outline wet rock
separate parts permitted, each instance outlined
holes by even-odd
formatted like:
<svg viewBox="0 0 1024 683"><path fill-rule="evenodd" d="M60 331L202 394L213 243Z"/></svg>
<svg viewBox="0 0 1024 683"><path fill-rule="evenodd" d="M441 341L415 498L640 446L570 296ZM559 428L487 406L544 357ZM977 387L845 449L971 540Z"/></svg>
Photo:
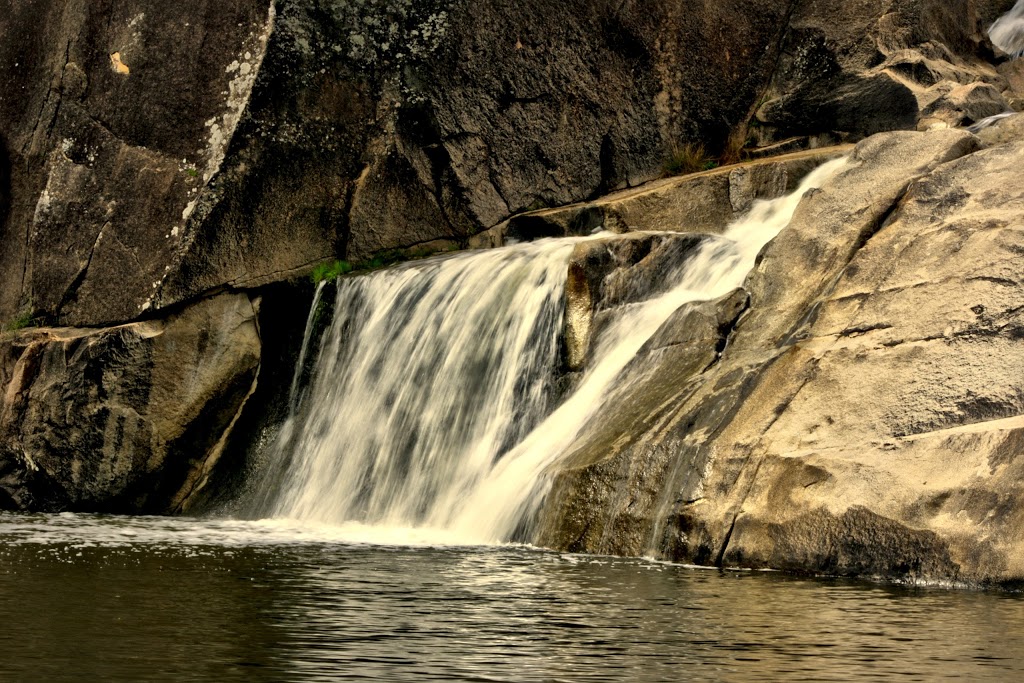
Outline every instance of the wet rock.
<svg viewBox="0 0 1024 683"><path fill-rule="evenodd" d="M0 402L0 506L7 509L58 510L124 513L167 513L184 509L195 492L202 489L219 456L222 443L255 384L260 354L260 341L253 307L246 295L227 294L194 305L167 318L102 329L47 328L31 329L0 337L0 382L5 389Z"/></svg>
<svg viewBox="0 0 1024 683"><path fill-rule="evenodd" d="M719 234L734 220L747 211L755 200L775 198L795 188L807 173L826 161L850 152L851 146L837 146L798 152L724 167L693 174L659 180L628 190L612 193L594 201L520 214L490 231L492 244L498 234L505 240L523 241L544 237L586 235L601 229L619 233L635 231L668 231Z"/></svg>
<svg viewBox="0 0 1024 683"><path fill-rule="evenodd" d="M986 146L996 146L1014 143L1024 139L1024 115L1016 114L996 121L993 125L982 130L976 135Z"/></svg>
<svg viewBox="0 0 1024 683"><path fill-rule="evenodd" d="M996 88L989 84L974 83L940 90L928 94L936 96L934 100L922 109L921 127L933 127L938 122L953 127L962 127L971 125L984 119L1010 110L1009 106Z"/></svg>
<svg viewBox="0 0 1024 683"><path fill-rule="evenodd" d="M648 233L632 233L627 235L585 241L577 245L570 258L566 286L565 321L565 366L571 372L583 369L589 354L591 343L600 331L602 319L607 319L608 312L625 305L642 301L667 291L677 270L685 266L687 256L706 240L706 236Z"/></svg>

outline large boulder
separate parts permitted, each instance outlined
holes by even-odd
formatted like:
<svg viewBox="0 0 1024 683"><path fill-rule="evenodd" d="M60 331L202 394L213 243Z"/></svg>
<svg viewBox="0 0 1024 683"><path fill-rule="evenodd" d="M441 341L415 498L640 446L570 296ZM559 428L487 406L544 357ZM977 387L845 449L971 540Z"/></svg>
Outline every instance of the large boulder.
<svg viewBox="0 0 1024 683"><path fill-rule="evenodd" d="M764 251L741 292L717 302L686 306L636 359L614 394L557 467L538 541L555 547L602 553L653 554L687 562L906 579L1003 584L1024 579L1024 528L1018 504L1022 417L1020 287L1024 197L1020 163L1024 143L1016 142L978 151L978 139L960 131L879 134L858 146L848 167L802 201L791 223Z"/></svg>
<svg viewBox="0 0 1024 683"><path fill-rule="evenodd" d="M565 290L564 365L569 372L582 370L587 362L593 340L599 337L602 326L622 308L666 292L695 250L708 238L704 234L636 233L584 241L577 245L570 256Z"/></svg>
<svg viewBox="0 0 1024 683"><path fill-rule="evenodd" d="M253 305L245 294L228 294L196 304L161 321L149 321L96 330L56 328L32 329L0 336L0 452L0 509L62 510L128 513L165 513L183 510L211 473L237 415L254 388L260 360L260 340Z"/></svg>

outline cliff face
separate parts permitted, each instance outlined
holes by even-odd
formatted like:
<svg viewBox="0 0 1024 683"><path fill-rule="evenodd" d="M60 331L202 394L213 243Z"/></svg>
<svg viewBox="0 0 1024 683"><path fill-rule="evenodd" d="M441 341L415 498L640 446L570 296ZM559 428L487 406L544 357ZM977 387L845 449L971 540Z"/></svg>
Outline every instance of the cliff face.
<svg viewBox="0 0 1024 683"><path fill-rule="evenodd" d="M226 288L249 289L283 279L328 258L359 260L396 247L464 247L468 237L526 209L566 204L657 177L680 145L701 141L712 154L747 142L769 144L794 136L851 137L917 125L923 110L956 123L988 111L954 88L974 84L998 102L1009 83L984 59L990 52L981 25L1007 3L896 1L879 8L873 3L738 0L729 3L493 2L316 3L311 0L241 1L199 6L136 1L122 4L37 1L8 4L0 19L0 199L0 321L29 315L48 323L91 326L126 322Z"/></svg>
<svg viewBox="0 0 1024 683"><path fill-rule="evenodd" d="M197 7L144 3L15 3L0 21L0 88L5 93L0 111L11 196L3 229L1 319L23 312L60 324L91 325L124 322L225 287L249 288L276 281L328 258L364 259L379 251L443 239L457 242L528 207L562 204L658 175L673 143L703 139L717 146L743 121L767 80L785 27L788 7L749 2L725 9L714 3L684 11L673 3L323 3L293 1L275 3L243 2Z"/></svg>

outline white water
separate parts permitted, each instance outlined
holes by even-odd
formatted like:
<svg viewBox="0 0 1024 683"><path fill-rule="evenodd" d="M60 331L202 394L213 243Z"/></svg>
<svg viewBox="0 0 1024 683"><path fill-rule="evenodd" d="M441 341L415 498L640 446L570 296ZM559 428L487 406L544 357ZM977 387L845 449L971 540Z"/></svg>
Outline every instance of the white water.
<svg viewBox="0 0 1024 683"><path fill-rule="evenodd" d="M574 392L551 413L552 378L557 367L568 256L579 239L550 240L409 265L372 275L340 279L334 320L322 346L308 398L284 428L275 448L280 469L265 483L274 491L261 513L295 523L337 525L384 538L408 537L448 544L498 543L530 536L524 527L546 492L545 470L565 453L639 349L681 305L720 297L741 286L762 247L789 223L802 195L836 173L847 162L838 159L811 173L791 196L757 204L720 238L708 240L677 270L674 289L651 300L628 308L600 335L590 367Z"/></svg>
<svg viewBox="0 0 1024 683"><path fill-rule="evenodd" d="M366 276L340 279L333 322L323 343L309 394L302 409L282 431L277 457L292 455L280 479L266 483L280 490L267 512L276 517L331 524L355 522L390 527L447 527L452 514L492 468L496 457L521 440L548 410L557 359L566 263L577 239L542 242L418 263Z"/></svg>
<svg viewBox="0 0 1024 683"><path fill-rule="evenodd" d="M989 37L993 44L1012 57L1018 58L1024 55L1024 0L1019 0L1013 8L993 23L989 30Z"/></svg>

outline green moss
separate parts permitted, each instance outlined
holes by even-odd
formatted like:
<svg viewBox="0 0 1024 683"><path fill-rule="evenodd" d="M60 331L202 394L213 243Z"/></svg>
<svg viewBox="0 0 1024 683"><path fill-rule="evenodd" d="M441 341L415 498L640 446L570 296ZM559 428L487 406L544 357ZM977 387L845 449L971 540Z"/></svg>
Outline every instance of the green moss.
<svg viewBox="0 0 1024 683"><path fill-rule="evenodd" d="M198 178L200 174L198 170L194 167L187 167L184 172L191 178Z"/></svg>
<svg viewBox="0 0 1024 683"><path fill-rule="evenodd" d="M314 283L319 283L326 280L333 280L352 271L354 267L349 262L341 260L323 262L315 267L310 276Z"/></svg>

